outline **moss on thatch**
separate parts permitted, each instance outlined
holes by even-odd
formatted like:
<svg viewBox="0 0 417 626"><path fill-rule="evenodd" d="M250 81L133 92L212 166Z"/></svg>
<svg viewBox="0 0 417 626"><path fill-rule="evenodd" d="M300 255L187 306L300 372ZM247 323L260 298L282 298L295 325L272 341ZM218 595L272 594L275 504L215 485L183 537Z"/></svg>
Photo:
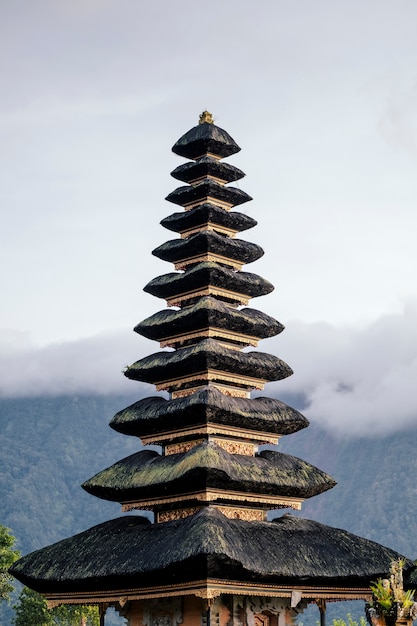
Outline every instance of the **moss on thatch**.
<svg viewBox="0 0 417 626"><path fill-rule="evenodd" d="M79 591L88 592L108 590L144 589L156 585L174 585L181 582L191 582L209 578L225 581L250 581L254 584L286 585L290 588L338 589L353 586L367 589L372 580L387 577L391 562L401 557L397 553L374 542L361 538L346 531L285 514L273 522L250 522L228 519L214 509L209 507L188 518L156 525L147 523L139 516L126 516L106 522L58 543L23 557L12 566L12 574L24 584L47 595L56 592L68 593ZM406 569L412 566L408 560Z"/></svg>
<svg viewBox="0 0 417 626"><path fill-rule="evenodd" d="M175 213L165 218L161 221L161 225L174 232L182 232L208 223L221 226L239 232L249 229L257 225L256 220L242 213L235 211L228 211L220 207L210 203L204 203L191 210Z"/></svg>
<svg viewBox="0 0 417 626"><path fill-rule="evenodd" d="M162 275L153 279L144 287L144 291L161 298L168 298L206 287L211 286L220 288L249 297L257 297L272 292L274 288L272 284L258 275L248 272L236 271L213 262L201 262L183 272L175 272Z"/></svg>
<svg viewBox="0 0 417 626"><path fill-rule="evenodd" d="M219 372L219 380L223 380L220 372L233 373L236 377L243 376L266 381L273 381L280 380L292 375L293 371L284 361L272 355L258 351L242 352L227 348L215 340L211 339L204 339L195 345L189 346L173 352L158 352L150 355L136 362L127 368L124 373L127 378L134 380L155 384L195 374L203 373L212 370Z"/></svg>
<svg viewBox="0 0 417 626"><path fill-rule="evenodd" d="M239 180L245 176L244 172L231 164L222 162L212 157L205 155L193 162L188 162L181 165L174 169L171 174L174 178L183 182L189 183L194 180L207 176L215 177L225 182L233 182Z"/></svg>
<svg viewBox="0 0 417 626"><path fill-rule="evenodd" d="M165 199L170 202L183 206L197 202L204 202L207 198L211 198L215 201L217 200L221 203L226 203L232 206L237 206L253 199L250 195L236 187L227 187L207 178L196 185L179 187L169 194Z"/></svg>
<svg viewBox="0 0 417 626"><path fill-rule="evenodd" d="M238 262L244 264L250 263L262 257L264 253L263 249L259 245L234 238L226 237L212 231L204 231L195 234L185 239L176 239L168 241L158 247L152 251L153 255L163 260L175 263L181 260L192 258L205 253L212 253Z"/></svg>
<svg viewBox="0 0 417 626"><path fill-rule="evenodd" d="M252 399L238 398L225 395L214 387L204 387L190 395L172 400L167 400L161 397L151 397L143 399L117 413L111 421L110 426L119 432L140 437L170 431L176 428L185 428L194 427L206 424L237 427L248 430L283 435L294 433L308 426L309 422L301 413L277 399L260 397Z"/></svg>
<svg viewBox="0 0 417 626"><path fill-rule="evenodd" d="M182 495L203 491L208 488L247 494L256 498L257 495L299 498L310 498L334 487L336 483L330 476L308 463L296 457L274 451L263 451L257 457L232 454L212 442L206 441L183 453L161 456L157 452L141 451L129 456L97 474L82 485L84 489L93 495L108 500L122 502L170 496L178 497L180 503Z"/></svg>
<svg viewBox="0 0 417 626"><path fill-rule="evenodd" d="M181 310L165 309L156 313L138 324L133 330L138 333L148 338L160 341L165 338L210 327L240 333L261 339L277 335L284 330L284 326L276 320L263 312L251 308L233 309L217 299L210 296L203 296L195 303Z"/></svg>

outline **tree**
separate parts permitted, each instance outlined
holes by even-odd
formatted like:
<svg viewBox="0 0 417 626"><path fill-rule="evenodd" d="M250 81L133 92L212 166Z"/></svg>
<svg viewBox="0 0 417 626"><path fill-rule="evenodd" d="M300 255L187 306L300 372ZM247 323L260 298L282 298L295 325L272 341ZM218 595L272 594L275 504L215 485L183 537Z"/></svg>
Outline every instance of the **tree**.
<svg viewBox="0 0 417 626"><path fill-rule="evenodd" d="M359 621L359 622L352 618L351 614L349 613L347 614L347 618L346 620L339 618L341 619L334 619L333 622L333 626L368 626L366 620L364 616L360 616Z"/></svg>
<svg viewBox="0 0 417 626"><path fill-rule="evenodd" d="M99 615L98 608L94 606L82 605L62 605L49 610L45 599L38 593L26 587L25 586L20 594L17 604L13 607L15 611L15 616L13 620L14 626L99 626Z"/></svg>
<svg viewBox="0 0 417 626"><path fill-rule="evenodd" d="M16 626L52 626L53 624L52 618L49 610L48 610L46 602L42 596L36 592L24 586L19 596L18 601L13 607L15 611L15 616L12 623Z"/></svg>
<svg viewBox="0 0 417 626"><path fill-rule="evenodd" d="M0 524L0 601L8 601L11 593L14 589L12 582L13 578L8 572L10 567L20 556L20 552L14 548L15 538L11 533L11 530Z"/></svg>
<svg viewBox="0 0 417 626"><path fill-rule="evenodd" d="M51 610L51 613L53 620L52 624L59 626L99 626L99 616L98 607L85 605L62 605Z"/></svg>

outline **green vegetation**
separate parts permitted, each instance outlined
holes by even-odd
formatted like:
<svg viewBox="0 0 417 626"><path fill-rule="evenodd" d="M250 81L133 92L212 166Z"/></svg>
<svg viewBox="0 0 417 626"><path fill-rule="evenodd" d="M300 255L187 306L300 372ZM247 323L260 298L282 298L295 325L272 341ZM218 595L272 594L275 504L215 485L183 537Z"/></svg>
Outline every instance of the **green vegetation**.
<svg viewBox="0 0 417 626"><path fill-rule="evenodd" d="M346 620L345 620L341 618L337 618L333 619L333 626L368 626L366 620L364 616L359 616L359 620L355 620L349 612L347 616Z"/></svg>
<svg viewBox="0 0 417 626"><path fill-rule="evenodd" d="M98 608L93 606L78 605L70 606L60 606L49 610L43 597L34 591L24 586L19 596L18 602L14 605L15 615L12 620L13 626L99 626L99 615Z"/></svg>
<svg viewBox="0 0 417 626"><path fill-rule="evenodd" d="M372 622L372 615L377 616L382 616L386 624L394 624L399 617L411 619L415 619L416 615L416 607L414 600L415 590L411 589L405 591L403 585L403 568L406 561L399 559L391 563L389 579L379 579L370 585L372 593L372 600L367 607L366 611Z"/></svg>
<svg viewBox="0 0 417 626"><path fill-rule="evenodd" d="M114 414L146 395L155 395L154 388L132 383L131 395L53 397L0 399L0 495L2 524L12 529L18 549L24 554L80 532L96 524L122 515L119 504L95 498L81 489L80 484L105 468L140 449L139 439L119 434L107 426ZM339 482L335 488L304 503L301 516L350 531L388 546L411 558L417 556L417 507L415 492L417 470L417 420L415 426L391 435L362 439L336 439L313 424L308 429L280 439L279 450L301 458L333 476ZM358 608L330 602L327 609L327 623L349 612L360 626L360 616L363 612L363 602L357 602ZM12 617L12 607L3 601L0 607L0 624L10 626ZM280 398L302 411L302 398ZM307 624L307 613L314 613L310 623L315 624L318 607L312 607L300 617Z"/></svg>
<svg viewBox="0 0 417 626"><path fill-rule="evenodd" d="M19 558L20 552L14 549L15 539L7 527L0 525L0 601L8 601L10 598L10 594L14 591L13 578L8 574L8 570L13 563Z"/></svg>

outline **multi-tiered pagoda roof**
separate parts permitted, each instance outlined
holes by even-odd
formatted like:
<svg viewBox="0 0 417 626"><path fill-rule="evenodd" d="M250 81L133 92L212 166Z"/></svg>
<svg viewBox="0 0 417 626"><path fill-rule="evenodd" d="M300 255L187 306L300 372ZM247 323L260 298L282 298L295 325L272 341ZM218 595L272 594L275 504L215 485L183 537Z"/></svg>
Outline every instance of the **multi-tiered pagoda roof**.
<svg viewBox="0 0 417 626"><path fill-rule="evenodd" d="M160 343L160 350L135 362L124 373L129 379L150 383L169 394L146 397L116 414L110 425L119 433L140 438L143 444L161 445L160 452L143 448L86 481L82 487L95 496L120 503L124 511L143 510L154 511L154 523L139 515L121 516L25 557L12 566L15 577L43 594L52 602L104 602L120 606L153 598L191 596L208 599L228 595L285 598L322 599L361 598L369 596L369 582L387 573L396 552L355 535L288 514L268 522L269 509L300 509L304 500L332 488L336 482L323 471L296 457L258 446L276 444L281 436L290 435L309 425L305 417L280 400L259 396L266 383L290 377L292 369L278 357L256 349L259 341L282 333L283 324L248 305L251 299L272 292L272 284L244 267L262 257L263 249L236 236L256 225L255 220L234 209L252 198L232 184L244 176L242 170L222 161L240 149L227 132L214 125L206 112L198 124L177 141L172 151L189 160L174 169L173 177L187 184L169 194L167 200L184 208L162 220L163 227L179 235L156 248L152 254L175 265L174 271L152 279L144 289L169 305L134 327L137 333Z"/></svg>

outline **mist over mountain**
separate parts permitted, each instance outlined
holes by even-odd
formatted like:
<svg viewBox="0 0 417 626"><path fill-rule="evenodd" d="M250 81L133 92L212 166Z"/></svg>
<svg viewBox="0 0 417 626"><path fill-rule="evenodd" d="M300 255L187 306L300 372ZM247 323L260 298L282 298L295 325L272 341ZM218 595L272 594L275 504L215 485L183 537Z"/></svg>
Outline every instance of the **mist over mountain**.
<svg viewBox="0 0 417 626"><path fill-rule="evenodd" d="M267 385L265 395L281 398L284 393L303 396L308 417L331 434L347 437L378 436L413 427L417 424L417 395L414 388L417 377L417 301L409 300L398 313L384 316L361 326L341 327L325 322L311 323L281 320L288 326L283 333L272 339L260 342L258 350L275 354L286 361L294 371L294 375L287 379ZM138 359L158 350L158 345L127 330L99 334L93 337L39 347L33 344L26 334L3 331L0 335L0 397L7 398L68 395L137 394L153 395L153 388L149 385L133 383L121 375L124 368Z"/></svg>
<svg viewBox="0 0 417 626"><path fill-rule="evenodd" d="M141 446L138 439L118 434L107 426L113 414L145 395L138 385L134 394L74 395L0 399L0 522L11 529L17 540L17 546L24 554L84 530L107 519L121 515L120 505L91 497L80 487L81 483L106 467L137 450ZM415 452L417 445L417 424L393 434L356 438L335 436L314 421L308 429L280 440L279 449L309 461L332 475L339 482L335 488L304 503L302 511L294 514L346 529L384 544L412 558L417 557L417 460ZM306 397L292 394L280 398L301 409ZM151 388L146 395L153 395Z"/></svg>

